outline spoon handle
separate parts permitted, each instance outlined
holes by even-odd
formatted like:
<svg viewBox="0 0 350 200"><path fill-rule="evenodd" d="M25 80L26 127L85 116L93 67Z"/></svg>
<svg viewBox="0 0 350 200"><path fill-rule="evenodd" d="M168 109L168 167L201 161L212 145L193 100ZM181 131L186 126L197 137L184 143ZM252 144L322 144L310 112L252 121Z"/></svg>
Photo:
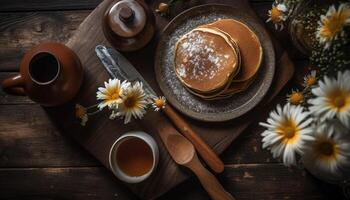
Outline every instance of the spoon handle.
<svg viewBox="0 0 350 200"><path fill-rule="evenodd" d="M180 115L176 113L170 105L167 105L163 110L164 112L178 129L182 134L184 136L192 143L199 154L205 162L209 165L211 169L217 173L221 173L224 169L224 164L214 151L203 140L188 124Z"/></svg>
<svg viewBox="0 0 350 200"><path fill-rule="evenodd" d="M227 192L219 182L216 177L203 166L200 162L196 154L194 157L190 164L189 162L187 165L188 169L189 168L195 173L203 187L208 193L211 198L211 199L216 200L235 200L235 199L231 194Z"/></svg>

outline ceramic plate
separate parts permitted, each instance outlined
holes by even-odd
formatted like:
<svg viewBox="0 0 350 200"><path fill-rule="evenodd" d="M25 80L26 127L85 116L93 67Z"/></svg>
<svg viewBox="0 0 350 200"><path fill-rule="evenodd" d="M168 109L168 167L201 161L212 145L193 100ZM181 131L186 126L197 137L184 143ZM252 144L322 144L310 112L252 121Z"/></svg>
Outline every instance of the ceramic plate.
<svg viewBox="0 0 350 200"><path fill-rule="evenodd" d="M268 34L265 29L257 19L238 10L236 8L225 5L210 4L194 7L181 13L170 22L165 28L158 44L155 60L155 70L157 80L162 91L170 104L184 114L192 118L203 121L217 122L230 120L241 116L249 111L259 103L267 92L272 82L275 69L275 56L272 42ZM195 96L188 92L178 79L174 71L173 61L174 47L179 38L199 25L211 23L217 20L228 18L239 20L244 23L252 29L258 37L261 43L263 50L263 58L262 65L259 70L256 78L250 87L245 91L234 95L228 99L213 101L206 101Z"/></svg>

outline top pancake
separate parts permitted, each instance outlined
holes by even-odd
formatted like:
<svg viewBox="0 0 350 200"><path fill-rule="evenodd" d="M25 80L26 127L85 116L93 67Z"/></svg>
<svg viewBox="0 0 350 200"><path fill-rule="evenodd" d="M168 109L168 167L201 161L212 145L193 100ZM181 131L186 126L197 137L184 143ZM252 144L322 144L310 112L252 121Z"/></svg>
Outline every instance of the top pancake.
<svg viewBox="0 0 350 200"><path fill-rule="evenodd" d="M179 39L175 47L174 60L175 72L182 83L189 88L201 92L210 92L218 90L226 86L232 79L234 75L238 72L239 64L239 60L237 52L239 51L238 47L231 40L228 35L217 30L205 28L196 28Z"/></svg>
<svg viewBox="0 0 350 200"><path fill-rule="evenodd" d="M248 27L244 24L236 20L232 19L223 19L215 22L211 24L203 25L200 27L212 28L216 28L228 34L234 40L235 40L239 47L241 54L242 62L241 71L231 82L240 82L249 81L257 72L261 64L263 51L259 40L255 33Z"/></svg>

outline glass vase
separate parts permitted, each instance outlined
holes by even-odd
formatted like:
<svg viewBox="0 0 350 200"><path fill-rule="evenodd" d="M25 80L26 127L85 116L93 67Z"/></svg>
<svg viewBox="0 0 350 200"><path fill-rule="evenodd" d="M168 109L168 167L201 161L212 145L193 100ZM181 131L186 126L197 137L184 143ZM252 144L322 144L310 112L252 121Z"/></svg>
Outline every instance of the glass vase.
<svg viewBox="0 0 350 200"><path fill-rule="evenodd" d="M293 6L293 10L289 20L288 28L289 34L292 40L293 44L299 51L305 55L310 56L311 52L315 45L316 39L316 33L318 25L318 21L320 20L320 16L326 13L329 6L333 3L338 1L332 0L325 0L321 1L317 0L300 0Z"/></svg>

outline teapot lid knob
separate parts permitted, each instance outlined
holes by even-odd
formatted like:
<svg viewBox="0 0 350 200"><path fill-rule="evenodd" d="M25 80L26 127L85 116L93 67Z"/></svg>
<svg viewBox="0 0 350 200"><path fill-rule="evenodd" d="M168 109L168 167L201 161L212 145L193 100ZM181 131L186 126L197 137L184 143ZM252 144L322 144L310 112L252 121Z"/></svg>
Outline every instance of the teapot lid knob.
<svg viewBox="0 0 350 200"><path fill-rule="evenodd" d="M105 17L105 21L108 29L113 33L122 37L129 38L134 36L141 32L144 28L146 24L147 18L146 13L144 9L137 1L133 0L121 0L111 6L107 11Z"/></svg>
<svg viewBox="0 0 350 200"><path fill-rule="evenodd" d="M135 14L133 10L127 5L121 5L121 7L119 13L119 17L124 23L128 23L132 21L133 21Z"/></svg>

